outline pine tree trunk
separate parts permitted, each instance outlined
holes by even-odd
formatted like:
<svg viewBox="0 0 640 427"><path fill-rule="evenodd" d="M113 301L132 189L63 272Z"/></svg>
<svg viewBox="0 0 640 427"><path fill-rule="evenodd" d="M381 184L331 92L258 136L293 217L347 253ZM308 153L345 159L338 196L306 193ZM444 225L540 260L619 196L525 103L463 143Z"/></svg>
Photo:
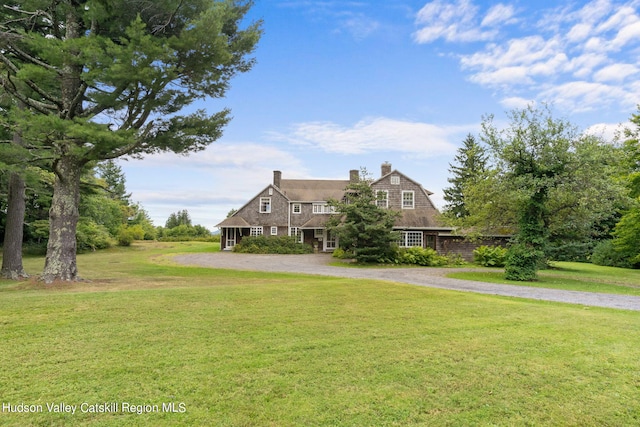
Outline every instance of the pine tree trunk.
<svg viewBox="0 0 640 427"><path fill-rule="evenodd" d="M28 276L23 267L22 257L23 226L26 207L25 192L25 184L24 180L20 174L15 172L10 175L8 194L8 201L7 216L3 249L3 254L2 267L0 271L0 277L17 280Z"/></svg>
<svg viewBox="0 0 640 427"><path fill-rule="evenodd" d="M76 230L79 217L78 207L79 203L79 190L81 167L73 157L63 155L54 165L56 176L54 187L52 203L49 213L50 227L46 258L42 279L48 285L54 281L72 281L79 280L76 259Z"/></svg>

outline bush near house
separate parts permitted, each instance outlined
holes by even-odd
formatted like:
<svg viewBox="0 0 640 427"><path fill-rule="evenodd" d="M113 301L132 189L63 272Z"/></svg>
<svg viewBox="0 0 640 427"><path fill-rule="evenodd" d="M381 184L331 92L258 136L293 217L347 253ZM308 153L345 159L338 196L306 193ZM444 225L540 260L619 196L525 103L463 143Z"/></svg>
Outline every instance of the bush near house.
<svg viewBox="0 0 640 427"><path fill-rule="evenodd" d="M485 267L504 267L507 253L507 249L500 246L492 246L482 245L477 248L473 251L474 263L478 264Z"/></svg>
<svg viewBox="0 0 640 427"><path fill-rule="evenodd" d="M439 255L433 248L411 247L409 248L400 248L397 253L396 262L400 264L406 264L435 267L448 265L449 261L447 257Z"/></svg>
<svg viewBox="0 0 640 427"><path fill-rule="evenodd" d="M233 247L233 251L241 253L268 254L304 254L313 252L313 248L309 245L299 243L298 238L294 236L251 236L249 237L244 237L241 242L237 244Z"/></svg>

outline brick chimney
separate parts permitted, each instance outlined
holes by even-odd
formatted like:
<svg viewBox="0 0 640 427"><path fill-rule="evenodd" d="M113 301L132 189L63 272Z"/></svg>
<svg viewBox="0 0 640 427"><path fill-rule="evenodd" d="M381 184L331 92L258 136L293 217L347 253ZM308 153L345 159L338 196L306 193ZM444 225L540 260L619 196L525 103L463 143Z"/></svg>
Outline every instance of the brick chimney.
<svg viewBox="0 0 640 427"><path fill-rule="evenodd" d="M391 163L387 162L384 162L381 166L381 177L382 177L391 173L392 169L392 167Z"/></svg>
<svg viewBox="0 0 640 427"><path fill-rule="evenodd" d="M359 170L355 169L356 170L350 170L350 178L349 180L351 184L359 182Z"/></svg>
<svg viewBox="0 0 640 427"><path fill-rule="evenodd" d="M273 185L278 188L280 188L281 182L282 171L273 171Z"/></svg>

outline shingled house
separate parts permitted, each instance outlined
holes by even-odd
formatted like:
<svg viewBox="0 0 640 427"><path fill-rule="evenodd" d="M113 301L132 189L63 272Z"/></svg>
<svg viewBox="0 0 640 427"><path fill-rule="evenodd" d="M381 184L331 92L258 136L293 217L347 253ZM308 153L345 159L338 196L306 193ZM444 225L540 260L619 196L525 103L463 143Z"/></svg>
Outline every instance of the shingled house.
<svg viewBox="0 0 640 427"><path fill-rule="evenodd" d="M221 249L230 250L246 236L271 235L283 235L298 236L301 242L311 245L319 251L331 251L338 247L338 240L324 227L333 211L327 200L342 200L348 183L359 180L359 170L350 170L349 180L314 180L282 179L281 171L274 171L272 183L268 185L235 213L217 225L221 230ZM401 214L395 224L394 229L401 232L400 246L405 247L417 246L433 248L442 253L449 252L469 252L468 248L462 246L462 239L452 234L453 229L439 224L437 220L438 211L429 197L432 193L426 190L417 182L397 170L392 170L391 164L385 162L381 167L381 177L371 183L379 199L377 204L383 208L399 210Z"/></svg>

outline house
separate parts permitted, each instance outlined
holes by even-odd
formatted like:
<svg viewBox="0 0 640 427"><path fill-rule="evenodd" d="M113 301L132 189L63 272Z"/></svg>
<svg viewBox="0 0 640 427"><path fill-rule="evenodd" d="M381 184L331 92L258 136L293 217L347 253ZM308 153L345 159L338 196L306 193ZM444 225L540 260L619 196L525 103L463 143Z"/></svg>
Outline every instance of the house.
<svg viewBox="0 0 640 427"><path fill-rule="evenodd" d="M350 170L349 179L341 180L313 180L283 179L281 171L274 171L272 183L268 185L235 213L217 225L221 230L221 249L230 250L246 236L271 235L283 235L298 236L301 242L312 245L318 251L332 251L338 247L338 242L325 225L333 212L333 207L328 205L328 200L342 200L345 194L346 187L359 179L359 170ZM455 244L450 244L452 240L460 240L459 236L455 236L451 227L442 226L438 221L438 211L429 197L432 193L424 189L422 185L397 170L392 170L391 164L385 162L381 167L381 176L370 184L378 196L378 205L383 208L399 210L402 214L395 222L394 230L401 232L400 246L405 247L417 246L434 248L440 252L455 252Z"/></svg>

